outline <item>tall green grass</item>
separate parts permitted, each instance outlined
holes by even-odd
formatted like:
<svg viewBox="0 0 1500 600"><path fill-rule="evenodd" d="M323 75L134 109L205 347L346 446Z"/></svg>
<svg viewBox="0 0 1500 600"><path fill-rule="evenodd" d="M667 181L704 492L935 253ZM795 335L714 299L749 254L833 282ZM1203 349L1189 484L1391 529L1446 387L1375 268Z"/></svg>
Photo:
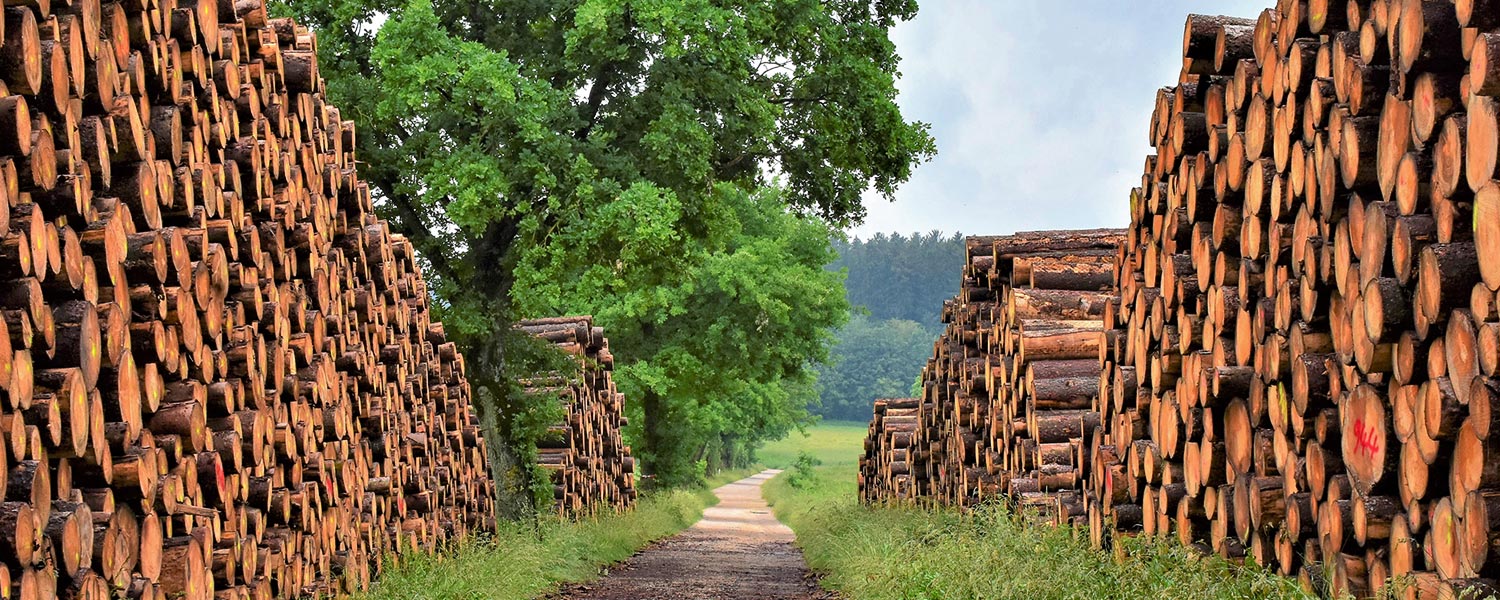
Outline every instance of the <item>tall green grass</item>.
<svg viewBox="0 0 1500 600"><path fill-rule="evenodd" d="M829 456L822 466L796 468L768 483L765 492L779 518L795 530L810 567L824 575L824 586L842 592L849 600L944 599L1257 598L1307 598L1295 582L1258 569L1236 567L1215 557L1200 557L1174 543L1136 539L1123 543L1116 555L1093 550L1068 529L1026 524L999 506L961 514L957 511L864 507L857 502L855 477L859 444L848 442L848 427L835 427L830 433L815 428L804 451L793 438L774 451L782 455ZM841 445L843 454L839 459L830 455Z"/></svg>
<svg viewBox="0 0 1500 600"><path fill-rule="evenodd" d="M492 600L535 598L556 589L559 584L588 581L597 577L602 567L624 560L651 542L672 535L698 521L705 507L718 503L709 486L696 490L670 490L644 495L633 511L604 515L581 521L566 521L554 518L543 519L539 524L505 523L495 535L466 542L452 552L442 555L413 555L386 572L370 591L361 597L365 600ZM738 471L717 476L709 485L717 485L747 476L750 471Z"/></svg>
<svg viewBox="0 0 1500 600"><path fill-rule="evenodd" d="M795 465L800 455L806 454L821 464L829 466L842 465L857 466L858 454L867 429L866 424L861 422L825 421L803 432L793 431L789 436L781 440L769 443L756 453L756 459L768 468L787 469Z"/></svg>

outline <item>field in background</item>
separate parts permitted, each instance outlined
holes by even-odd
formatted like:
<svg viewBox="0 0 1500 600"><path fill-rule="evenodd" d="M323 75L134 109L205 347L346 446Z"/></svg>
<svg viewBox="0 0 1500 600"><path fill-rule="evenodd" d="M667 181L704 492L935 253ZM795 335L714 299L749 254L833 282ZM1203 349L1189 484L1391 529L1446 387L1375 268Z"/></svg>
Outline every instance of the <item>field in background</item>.
<svg viewBox="0 0 1500 600"><path fill-rule="evenodd" d="M761 453L762 463L790 470L768 483L765 492L778 518L794 529L811 568L824 575L823 586L842 592L849 600L1003 598L1307 598L1294 582L1257 569L1238 569L1215 557L1201 558L1173 543L1134 539L1110 554L1092 550L1068 529L1024 524L1000 506L965 514L954 511L863 507L857 501L857 461L865 429L864 423L827 423L768 446ZM823 464L798 466L798 457L805 453Z"/></svg>
<svg viewBox="0 0 1500 600"><path fill-rule="evenodd" d="M806 453L821 462L823 466L857 468L857 461L867 428L867 423L847 421L823 421L805 433L794 431L785 439L770 443L757 452L756 459L768 468L787 469L793 466L801 453Z"/></svg>

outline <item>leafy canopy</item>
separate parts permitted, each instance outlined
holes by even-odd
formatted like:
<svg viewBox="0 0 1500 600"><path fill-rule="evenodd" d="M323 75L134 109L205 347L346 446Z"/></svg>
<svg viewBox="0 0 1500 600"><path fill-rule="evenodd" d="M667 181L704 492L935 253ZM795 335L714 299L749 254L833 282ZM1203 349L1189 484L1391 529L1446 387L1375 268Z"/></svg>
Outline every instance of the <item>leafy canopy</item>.
<svg viewBox="0 0 1500 600"><path fill-rule="evenodd" d="M357 149L382 211L418 246L450 327L465 341L477 378L504 381L504 334L518 312L511 302L515 285L522 314L595 311L622 349L634 343L620 377L631 387L677 396L699 386L737 389L736 409L787 403L806 382L795 368L776 379L770 365L818 358L822 306L803 310L799 297L778 308L766 286L783 284L774 267L799 264L827 241L830 228L860 221L866 192L888 198L935 149L925 124L906 121L894 101L898 58L887 31L916 12L916 0L300 0L277 7L318 28L321 66L332 101L361 126ZM774 346L742 369L722 362L724 348ZM694 410L683 419L729 433L731 415ZM701 342L661 333L696 322ZM805 323L768 329L762 324L805 317ZM757 317L730 314L737 306L757 306ZM643 398L649 430L652 403L661 398ZM647 466L665 454L646 449ZM710 304L713 293L736 303ZM646 444L677 443L645 435ZM704 459L701 447L686 458Z"/></svg>
<svg viewBox="0 0 1500 600"><path fill-rule="evenodd" d="M708 468L747 462L755 443L779 438L806 419L813 381L809 363L825 360L830 328L841 325L848 311L840 274L822 268L834 257L829 241L834 232L822 221L789 214L775 189L749 194L721 185L710 208L723 212L712 232L666 269L659 261L624 259L650 253L688 217L680 204L658 199L612 203L600 211L624 210L632 217L584 219L556 234L561 243L524 251L514 295L523 313L549 313L570 310L589 312L610 326L611 345L621 362L618 379L630 402L633 438L647 442L640 452L662 483L691 483ZM607 267L589 259L592 255L623 257ZM606 231L621 222L628 223L617 231Z"/></svg>
<svg viewBox="0 0 1500 600"><path fill-rule="evenodd" d="M886 32L898 21L915 16L915 0L767 0L758 2L689 0L399 0L300 0L282 7L318 27L322 71L333 101L361 125L359 147L365 170L395 221L416 239L457 305L492 291L465 286L471 279L502 283L510 273L491 267L514 245L547 245L557 226L628 194L670 190L687 213L682 233L689 238L707 236L718 214L703 205L719 182L749 190L775 183L788 205L845 226L863 218L862 196L868 189L888 198L935 149L925 124L905 121L894 101L898 58Z"/></svg>

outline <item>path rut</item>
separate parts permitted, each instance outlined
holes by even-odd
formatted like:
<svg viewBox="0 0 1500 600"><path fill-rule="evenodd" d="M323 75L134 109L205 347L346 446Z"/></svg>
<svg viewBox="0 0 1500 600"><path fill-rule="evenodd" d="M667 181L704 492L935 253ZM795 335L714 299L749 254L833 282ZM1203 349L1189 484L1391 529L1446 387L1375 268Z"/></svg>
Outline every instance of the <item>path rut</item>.
<svg viewBox="0 0 1500 600"><path fill-rule="evenodd" d="M566 588L553 597L559 600L717 600L721 599L816 600L835 597L820 590L799 549L794 546L795 534L776 519L761 495L762 485L780 471L768 470L713 490L721 502L705 510L702 519L691 528L655 544L615 568L601 580Z"/></svg>

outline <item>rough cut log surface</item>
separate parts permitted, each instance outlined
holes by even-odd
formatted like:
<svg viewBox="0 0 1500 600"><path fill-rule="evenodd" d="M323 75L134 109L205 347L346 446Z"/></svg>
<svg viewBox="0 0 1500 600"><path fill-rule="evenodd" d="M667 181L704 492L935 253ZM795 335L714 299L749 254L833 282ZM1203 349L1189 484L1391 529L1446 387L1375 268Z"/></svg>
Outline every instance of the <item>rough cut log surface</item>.
<svg viewBox="0 0 1500 600"><path fill-rule="evenodd" d="M269 19L261 0L6 1L0 58L0 332L0 560L0 598L244 599L343 596L368 587L388 556L436 549L494 524L493 484L463 357L429 313L429 297L413 245L374 215L369 186L357 177L353 123L325 101L313 33L288 20Z"/></svg>
<svg viewBox="0 0 1500 600"><path fill-rule="evenodd" d="M1050 231L969 239L960 295L943 307L946 330L924 372L914 431L899 438L882 432L893 408L877 408L861 469L861 495L866 502L933 502L967 506L1001 495L1053 522L1081 527L1101 547L1117 536L1163 535L1199 551L1269 566L1324 597L1379 597L1397 579L1401 597L1424 598L1494 594L1500 577L1500 452L1491 436L1500 420L1500 88L1500 4L1480 0L1279 1L1253 19L1191 15L1184 29L1182 70L1176 83L1158 92L1149 131L1154 150L1129 198L1130 226L1118 235L1108 288L1071 284L1095 268L1082 265L1067 277L1044 254L1093 250L1112 234ZM1101 292L1108 298L1094 328L1081 323L1072 304L1037 300L1057 291ZM1038 361L1076 361L1091 342L1097 389L1083 408L1075 370L1040 368ZM887 466L896 442L912 447L900 473Z"/></svg>
<svg viewBox="0 0 1500 600"><path fill-rule="evenodd" d="M927 497L965 506L994 495L1010 495L1055 521L1068 521L1083 514L1080 495L1088 458L1082 451L1087 433L1098 426L1099 362L1104 317L1115 297L1083 285L1070 275L1092 272L1054 268L1055 278L1036 277L1038 266L1049 260L1082 257L1089 265L1107 267L1112 279L1117 246L1124 238L1119 230L1026 232L1012 236L969 238L971 252L960 297L945 305L943 316L948 325L923 373L923 398L877 401L860 476L862 498L869 502L908 502ZM1037 284L1048 281L1058 282L1055 288ZM990 252L971 250L988 244Z"/></svg>

